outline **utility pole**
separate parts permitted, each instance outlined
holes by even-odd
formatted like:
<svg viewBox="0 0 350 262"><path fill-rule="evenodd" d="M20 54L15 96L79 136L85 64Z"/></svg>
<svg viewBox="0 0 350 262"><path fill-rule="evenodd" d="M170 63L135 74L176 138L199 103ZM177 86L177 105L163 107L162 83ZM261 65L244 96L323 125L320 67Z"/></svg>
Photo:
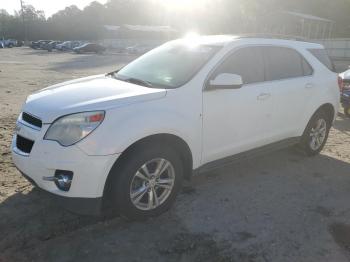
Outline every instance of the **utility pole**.
<svg viewBox="0 0 350 262"><path fill-rule="evenodd" d="M20 0L21 7L22 19L23 27L24 43L26 43L27 39L27 33L25 21L24 12L24 7L23 0Z"/></svg>
<svg viewBox="0 0 350 262"><path fill-rule="evenodd" d="M0 29L0 41L4 39L4 33L5 35L4 30L5 27L4 22L4 18L5 17L1 16L0 27L1 31Z"/></svg>

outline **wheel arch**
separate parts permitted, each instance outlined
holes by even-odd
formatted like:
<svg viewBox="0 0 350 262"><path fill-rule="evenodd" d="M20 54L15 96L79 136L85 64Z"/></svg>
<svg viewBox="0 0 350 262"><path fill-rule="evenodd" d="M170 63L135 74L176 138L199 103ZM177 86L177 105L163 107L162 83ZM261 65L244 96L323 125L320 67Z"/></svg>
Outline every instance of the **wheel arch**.
<svg viewBox="0 0 350 262"><path fill-rule="evenodd" d="M132 152L140 147L147 146L155 143L163 145L172 147L178 152L184 167L184 176L186 179L190 179L193 169L193 158L191 150L189 146L183 139L178 136L171 134L162 133L148 136L138 140L126 148L118 158L113 165L109 173L105 182L103 194L104 199L109 196L111 189L110 185L112 184L111 181L115 176L114 172L121 166L132 153Z"/></svg>
<svg viewBox="0 0 350 262"><path fill-rule="evenodd" d="M330 103L324 103L315 110L313 110L312 116L307 119L305 117L305 124L302 130L300 131L302 131L301 135L304 136L308 125L311 120L318 112L322 111L326 113L329 117L330 123L332 124L335 118L335 110L334 106Z"/></svg>
<svg viewBox="0 0 350 262"><path fill-rule="evenodd" d="M314 116L317 112L322 111L326 113L329 117L329 121L330 120L332 124L335 118L335 110L334 106L330 103L326 103L322 105L315 111Z"/></svg>

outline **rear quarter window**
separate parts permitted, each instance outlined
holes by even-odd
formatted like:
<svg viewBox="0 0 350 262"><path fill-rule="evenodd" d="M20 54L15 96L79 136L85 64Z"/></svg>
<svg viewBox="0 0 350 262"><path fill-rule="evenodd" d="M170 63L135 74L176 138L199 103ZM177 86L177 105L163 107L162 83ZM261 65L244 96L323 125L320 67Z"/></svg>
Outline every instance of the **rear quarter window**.
<svg viewBox="0 0 350 262"><path fill-rule="evenodd" d="M330 70L330 71L335 72L335 68L334 65L328 55L325 49L308 49L309 52L325 66Z"/></svg>
<svg viewBox="0 0 350 262"><path fill-rule="evenodd" d="M305 59L295 50L290 48L282 47L263 47L263 52L265 57L266 69L266 80L270 81L287 79L290 78L301 77L310 75L314 72L311 67Z"/></svg>

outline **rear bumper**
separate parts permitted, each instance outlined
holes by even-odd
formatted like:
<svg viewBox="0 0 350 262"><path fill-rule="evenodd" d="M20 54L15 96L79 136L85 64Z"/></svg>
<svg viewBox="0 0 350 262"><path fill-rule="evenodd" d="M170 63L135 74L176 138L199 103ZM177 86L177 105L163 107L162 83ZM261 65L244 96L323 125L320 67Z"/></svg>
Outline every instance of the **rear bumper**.
<svg viewBox="0 0 350 262"><path fill-rule="evenodd" d="M57 205L67 210L77 214L84 215L94 216L98 216L101 214L102 208L102 197L92 198L71 197L67 197L54 194L44 190L39 187L38 186L33 179L32 179L21 171L19 170L22 175L32 184L47 195L49 197L54 200Z"/></svg>

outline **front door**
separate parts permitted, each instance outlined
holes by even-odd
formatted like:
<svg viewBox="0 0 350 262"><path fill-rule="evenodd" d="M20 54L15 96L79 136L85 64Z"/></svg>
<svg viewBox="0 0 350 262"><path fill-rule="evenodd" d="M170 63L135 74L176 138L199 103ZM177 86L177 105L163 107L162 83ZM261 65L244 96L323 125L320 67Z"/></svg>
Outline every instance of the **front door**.
<svg viewBox="0 0 350 262"><path fill-rule="evenodd" d="M211 89L208 86L203 92L203 121L202 164L203 164L258 147L269 143L271 129L270 125L273 114L273 107L270 86L264 81L265 77L263 56L260 47L244 47L235 51L225 59L216 69L209 79L210 80L214 79L217 75L224 73L236 74L241 76L244 84L241 88L235 89Z"/></svg>

